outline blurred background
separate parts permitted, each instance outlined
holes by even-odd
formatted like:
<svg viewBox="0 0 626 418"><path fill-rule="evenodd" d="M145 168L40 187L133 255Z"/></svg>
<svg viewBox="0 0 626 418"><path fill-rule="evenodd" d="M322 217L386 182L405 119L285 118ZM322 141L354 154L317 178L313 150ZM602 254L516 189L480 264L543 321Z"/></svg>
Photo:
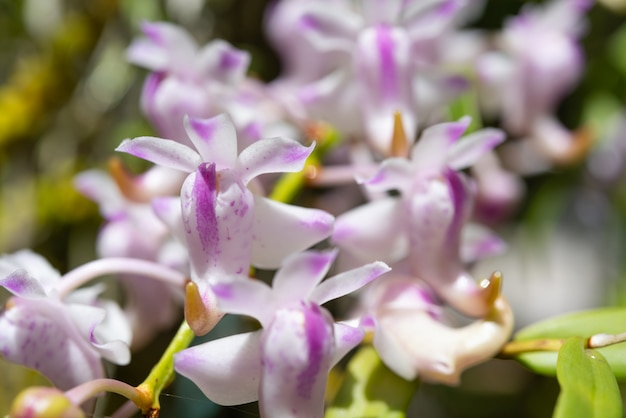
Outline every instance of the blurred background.
<svg viewBox="0 0 626 418"><path fill-rule="evenodd" d="M138 33L141 21L165 20L179 23L190 31L201 44L213 38L222 38L252 54L251 74L268 82L280 72L280 60L268 45L261 26L267 0L15 0L0 0L0 254L30 247L43 255L62 272L96 257L94 243L101 220L96 205L79 195L71 185L75 174L89 168L103 168L122 139L155 133L139 111L139 97L146 72L125 62L125 49ZM595 5L588 14L589 26L583 41L587 62L583 80L560 105L559 117L569 128L588 128L595 143L588 155L577 163L524 179L527 196L510 221L497 229L510 245L507 255L475 265L476 275L482 277L497 268L505 273L505 290L515 308L519 326L559 313L597 306L626 304L626 242L626 176L603 177L601 169L610 163L626 170L626 38L625 3L615 0ZM555 380L530 374L512 361L495 360L464 373L462 386L455 388L425 384L415 397L408 416L441 417L550 417L559 388ZM190 383L179 377L162 400L162 416L209 417L258 416L255 405L223 409L212 404ZM172 337L165 335L134 358L132 365L115 370L116 376L132 384L140 383ZM40 378L20 368L1 363L0 380L0 415L5 414L15 390ZM470 25L487 30L499 30L506 16L517 13L526 1L485 1L484 13ZM221 323L211 339L250 325L232 320ZM99 405L98 416L106 416L120 400L110 396ZM145 167L138 159L124 159L137 172Z"/></svg>

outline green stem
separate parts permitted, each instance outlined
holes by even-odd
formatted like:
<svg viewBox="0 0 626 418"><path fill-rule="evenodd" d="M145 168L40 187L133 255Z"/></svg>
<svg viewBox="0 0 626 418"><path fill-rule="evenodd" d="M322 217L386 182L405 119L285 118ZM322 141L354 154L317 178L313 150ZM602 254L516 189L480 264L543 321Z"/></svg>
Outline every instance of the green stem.
<svg viewBox="0 0 626 418"><path fill-rule="evenodd" d="M183 322L177 332L159 361L153 368L145 380L137 388L144 398L148 399L151 406L149 410L142 410L144 416L157 417L160 408L159 397L163 389L170 383L174 376L174 361L173 356L180 351L188 347L195 335L185 320Z"/></svg>

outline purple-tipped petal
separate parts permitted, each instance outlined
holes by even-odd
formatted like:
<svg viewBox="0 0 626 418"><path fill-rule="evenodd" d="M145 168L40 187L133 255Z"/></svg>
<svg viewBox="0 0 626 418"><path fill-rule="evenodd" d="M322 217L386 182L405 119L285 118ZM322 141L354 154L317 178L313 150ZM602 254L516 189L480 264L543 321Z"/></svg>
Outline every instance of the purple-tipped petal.
<svg viewBox="0 0 626 418"><path fill-rule="evenodd" d="M283 265L273 278L273 288L279 301L297 300L298 299L307 300L312 291L323 279L326 275L337 254L336 250L331 251L321 252L310 251L291 255L284 261Z"/></svg>
<svg viewBox="0 0 626 418"><path fill-rule="evenodd" d="M116 149L116 151L124 152L154 163L155 164L191 173L202 163L202 159L198 153L190 148L175 141L153 137L139 137L131 140L126 138Z"/></svg>
<svg viewBox="0 0 626 418"><path fill-rule="evenodd" d="M170 23L164 22L153 23L149 22L144 22L141 27L145 37L134 41L127 51L127 59L132 63L154 71L175 71L183 67L184 63L192 58L197 48L195 41L191 38L187 32L178 26Z"/></svg>
<svg viewBox="0 0 626 418"><path fill-rule="evenodd" d="M222 114L209 119L185 118L184 122L186 131L188 135L201 157L203 161L215 163L218 170L234 167L237 159L237 137L233 123L227 114Z"/></svg>
<svg viewBox="0 0 626 418"><path fill-rule="evenodd" d="M332 317L327 312L316 305L302 303L300 306L280 310L276 313L270 326L264 330L261 345L262 360L263 364L259 402L261 416L284 417L323 417L324 396L334 345Z"/></svg>
<svg viewBox="0 0 626 418"><path fill-rule="evenodd" d="M345 213L337 218L331 240L342 249L357 257L361 262L365 262L376 259L391 263L396 262L407 256L409 250L404 203L401 199L393 198L386 198L366 204Z"/></svg>
<svg viewBox="0 0 626 418"><path fill-rule="evenodd" d="M270 138L257 141L242 151L239 156L239 170L242 181L246 184L252 179L262 174L268 173L291 172L296 172L302 170L306 160L313 150L316 144L306 147L295 141L290 139L280 138Z"/></svg>
<svg viewBox="0 0 626 418"><path fill-rule="evenodd" d="M252 264L261 268L277 268L288 255L304 250L326 238L331 234L334 220L333 216L321 210L299 207L278 202L258 196L254 196L255 207L252 250ZM289 231L284 234L277 234L276 231Z"/></svg>
<svg viewBox="0 0 626 418"><path fill-rule="evenodd" d="M25 298L30 298L45 297L46 293L40 282L28 274L27 270L19 269L0 279L0 287L3 287L14 295Z"/></svg>
<svg viewBox="0 0 626 418"><path fill-rule="evenodd" d="M174 365L176 372L193 381L208 398L221 405L236 405L257 401L261 374L261 368L260 341L261 331L249 333L239 334L215 340L183 350L174 356Z"/></svg>
<svg viewBox="0 0 626 418"><path fill-rule="evenodd" d="M416 145L413 149L411 158L421 175L426 177L440 174L446 165L448 155L453 146L465 131L471 122L471 118L466 116L462 118L457 122L450 122L438 124L427 128L422 134Z"/></svg>
<svg viewBox="0 0 626 418"><path fill-rule="evenodd" d="M356 291L381 275L390 271L391 269L387 264L378 261L334 276L321 283L311 294L310 299L321 305L326 302L340 297Z"/></svg>
<svg viewBox="0 0 626 418"><path fill-rule="evenodd" d="M244 79L247 70L250 63L250 54L246 51L240 50L235 48L227 42L220 40L214 40L201 49L197 57L197 71L208 78L230 85L234 85Z"/></svg>
<svg viewBox="0 0 626 418"><path fill-rule="evenodd" d="M44 257L29 250L21 250L12 254L0 256L0 277L7 276L18 270L26 270L30 276L37 280L46 292L57 284L61 276L57 270L53 268L50 264Z"/></svg>
<svg viewBox="0 0 626 418"><path fill-rule="evenodd" d="M449 151L447 159L448 166L454 169L459 170L466 168L472 165L485 154L490 151L505 140L505 136L504 132L498 129L486 128L465 137L456 142Z"/></svg>

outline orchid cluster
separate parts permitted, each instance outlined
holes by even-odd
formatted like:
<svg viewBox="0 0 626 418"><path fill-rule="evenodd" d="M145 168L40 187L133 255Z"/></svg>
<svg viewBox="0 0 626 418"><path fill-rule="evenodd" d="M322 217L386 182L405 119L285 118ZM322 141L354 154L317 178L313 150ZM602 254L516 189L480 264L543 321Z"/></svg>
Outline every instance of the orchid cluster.
<svg viewBox="0 0 626 418"><path fill-rule="evenodd" d="M266 33L282 59L283 73L268 84L249 76L250 54L218 38L201 47L184 28L165 22L141 24L142 35L127 48L128 61L149 71L139 105L158 135L124 139L115 150L152 163L148 171L132 175L119 158L111 161L108 172L93 169L76 176L75 188L98 205L104 221L95 247L100 258L61 275L40 255L24 250L0 257L0 285L12 294L0 316L0 353L4 359L40 371L56 388L17 398L11 416L83 416L79 405L103 390L126 395L145 415L158 414L160 391L173 371L191 380L211 401L224 406L258 401L261 417L324 417L328 374L358 344L372 344L384 365L401 378L456 385L465 369L496 356L513 334L513 310L501 292L503 274L497 271L482 280L471 272L474 262L506 251L506 244L491 230L503 222L523 196L521 176L580 157L582 134L569 132L555 117L556 106L581 77L584 62L579 44L589 1L559 0L525 8L496 34L475 33L463 27L482 6L474 0L277 0L265 14ZM164 359L172 370L154 369L158 377L135 388L107 377L104 362L125 366L132 355L185 315L184 322ZM258 330L229 336L189 347L193 335L206 336L226 314L252 317ZM479 115L452 111L467 94L477 96L486 115L493 114L502 126L481 128ZM124 293L124 305L105 291L105 282L92 280L112 274ZM507 165L507 148L530 157L522 166ZM322 306L340 297L351 302L332 309ZM451 311L466 317L461 325L452 320ZM291 196L308 195L296 206Z"/></svg>

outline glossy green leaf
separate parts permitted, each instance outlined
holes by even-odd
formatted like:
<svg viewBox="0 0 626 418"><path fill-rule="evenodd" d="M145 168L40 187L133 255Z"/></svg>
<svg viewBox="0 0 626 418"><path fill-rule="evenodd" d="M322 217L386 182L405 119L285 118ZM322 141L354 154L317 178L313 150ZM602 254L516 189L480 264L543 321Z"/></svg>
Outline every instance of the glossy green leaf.
<svg viewBox="0 0 626 418"><path fill-rule="evenodd" d="M626 331L626 308L603 308L592 310L555 317L533 324L517 332L514 337L514 341L522 341L540 339L557 339L577 336L585 338L598 333L618 334ZM531 352L515 357L518 361L537 373L554 376L556 374L557 352L539 352ZM626 342L597 349L610 365L616 377L621 381L626 381Z"/></svg>
<svg viewBox="0 0 626 418"><path fill-rule="evenodd" d="M332 404L327 410L325 418L350 418L354 417L367 418L404 418L406 409L419 383L415 381L409 382L397 376L382 363L374 348L370 346L363 346L350 361L347 368L348 374Z"/></svg>
<svg viewBox="0 0 626 418"><path fill-rule="evenodd" d="M580 337L572 337L567 340L559 351L557 363L557 376L561 389L553 417L558 418L618 418L622 416L622 403L619 388L609 364L597 350L586 350L584 346L584 339Z"/></svg>

